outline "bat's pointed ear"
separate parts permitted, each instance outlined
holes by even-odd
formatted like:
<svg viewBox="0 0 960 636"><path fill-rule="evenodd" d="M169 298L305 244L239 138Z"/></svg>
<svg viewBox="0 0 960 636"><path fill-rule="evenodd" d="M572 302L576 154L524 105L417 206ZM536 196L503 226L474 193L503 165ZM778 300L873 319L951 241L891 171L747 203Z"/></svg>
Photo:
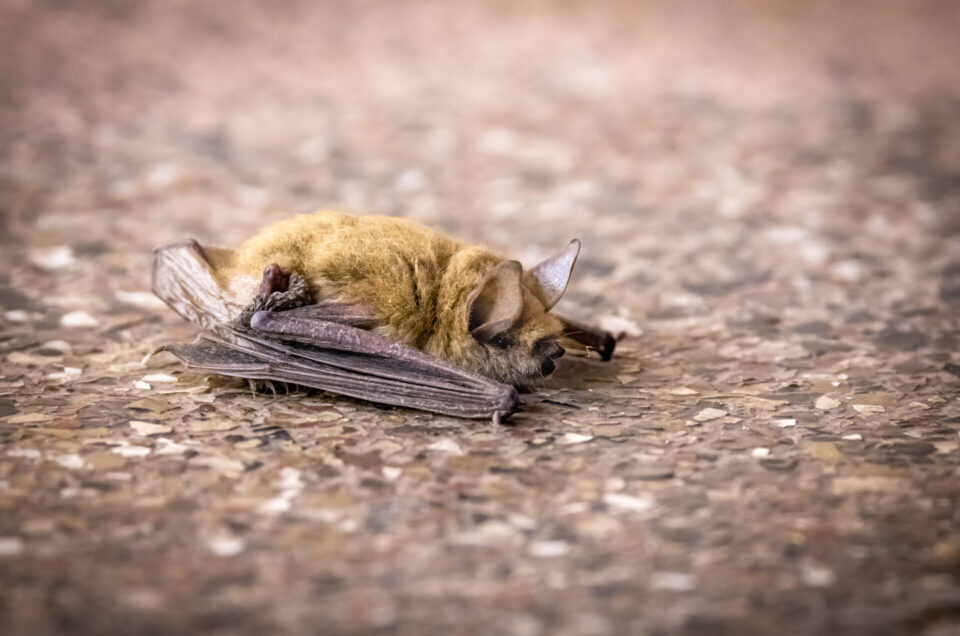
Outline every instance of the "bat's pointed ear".
<svg viewBox="0 0 960 636"><path fill-rule="evenodd" d="M577 239L573 239L564 251L538 264L523 275L523 283L540 301L548 312L561 299L568 284L571 273L579 253L581 242Z"/></svg>
<svg viewBox="0 0 960 636"><path fill-rule="evenodd" d="M523 307L523 296L521 284L521 264L516 261L504 261L491 269L480 283L470 294L467 299L469 332L479 341L486 343L513 326L520 317Z"/></svg>

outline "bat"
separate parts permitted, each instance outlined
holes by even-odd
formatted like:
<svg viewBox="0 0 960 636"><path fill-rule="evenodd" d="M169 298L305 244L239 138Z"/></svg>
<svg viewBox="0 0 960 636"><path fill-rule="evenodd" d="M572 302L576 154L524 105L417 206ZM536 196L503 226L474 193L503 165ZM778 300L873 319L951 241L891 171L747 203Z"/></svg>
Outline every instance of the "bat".
<svg viewBox="0 0 960 636"><path fill-rule="evenodd" d="M192 238L154 249L152 291L177 313L203 330L196 342L165 345L188 368L251 380L287 382L373 402L461 417L499 420L514 412L519 402L517 387L527 388L552 373L566 346L610 360L616 343L611 333L549 313L565 291L581 245L573 239L564 251L524 272L518 261L504 259L483 246L467 245L414 221L377 216L354 217L337 211L324 211L276 222L234 249L202 246Z"/></svg>

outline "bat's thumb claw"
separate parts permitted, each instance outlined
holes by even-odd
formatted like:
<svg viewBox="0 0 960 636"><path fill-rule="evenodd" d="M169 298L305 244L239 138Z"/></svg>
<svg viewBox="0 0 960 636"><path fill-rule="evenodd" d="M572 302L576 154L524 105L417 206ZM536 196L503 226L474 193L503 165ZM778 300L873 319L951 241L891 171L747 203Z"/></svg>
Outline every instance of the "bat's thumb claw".
<svg viewBox="0 0 960 636"><path fill-rule="evenodd" d="M492 419L495 424L499 424L500 420L508 418L513 413L514 413L519 405L519 395L515 387L508 385L504 385L504 389L499 396L499 404L495 406L492 412Z"/></svg>

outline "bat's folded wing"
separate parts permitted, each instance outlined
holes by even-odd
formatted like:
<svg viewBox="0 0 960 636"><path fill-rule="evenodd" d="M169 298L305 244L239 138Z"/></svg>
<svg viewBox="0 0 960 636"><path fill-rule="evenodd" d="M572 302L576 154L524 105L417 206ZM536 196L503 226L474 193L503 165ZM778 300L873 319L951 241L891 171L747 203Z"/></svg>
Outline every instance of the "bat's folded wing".
<svg viewBox="0 0 960 636"><path fill-rule="evenodd" d="M174 354L189 368L242 378L288 382L374 402L467 418L486 418L510 415L518 406L518 395L513 387L466 373L409 347L383 338L376 334L344 325L327 323L314 325L323 337L344 337L350 344L349 349L340 346L340 341L332 342L333 347L324 347L322 342L307 344L301 340L243 332L206 334L196 343L167 345L164 349ZM283 321L281 311L278 320Z"/></svg>
<svg viewBox="0 0 960 636"><path fill-rule="evenodd" d="M249 331L226 322L237 310L226 305L204 254L204 248L190 241L158 249L154 270L154 291L183 316L208 330L197 343L168 345L164 347L190 368L243 378L289 382L364 400L467 418L486 418L510 415L518 405L518 394L512 387L467 372L412 347L358 327L373 326L363 308L333 303L319 303L285 311L261 311L252 316Z"/></svg>

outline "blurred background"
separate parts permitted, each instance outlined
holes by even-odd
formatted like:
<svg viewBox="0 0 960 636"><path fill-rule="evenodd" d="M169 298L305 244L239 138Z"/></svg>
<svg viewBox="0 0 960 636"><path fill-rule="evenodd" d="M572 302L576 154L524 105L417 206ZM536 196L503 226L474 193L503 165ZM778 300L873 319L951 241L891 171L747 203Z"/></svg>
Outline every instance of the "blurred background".
<svg viewBox="0 0 960 636"><path fill-rule="evenodd" d="M785 624L807 633L951 633L960 612L957 463L960 266L960 10L952 0L778 1L253 2L0 0L0 419L0 607L13 633L328 633L724 633L756 633ZM274 219L327 207L412 217L531 264L578 236L584 246L564 310L627 335L614 366L571 367L532 397L515 427L497 433L449 420L325 398L254 398L160 359L145 370L138 362L151 347L194 333L149 295L150 248L188 236L213 244L233 245Z"/></svg>

